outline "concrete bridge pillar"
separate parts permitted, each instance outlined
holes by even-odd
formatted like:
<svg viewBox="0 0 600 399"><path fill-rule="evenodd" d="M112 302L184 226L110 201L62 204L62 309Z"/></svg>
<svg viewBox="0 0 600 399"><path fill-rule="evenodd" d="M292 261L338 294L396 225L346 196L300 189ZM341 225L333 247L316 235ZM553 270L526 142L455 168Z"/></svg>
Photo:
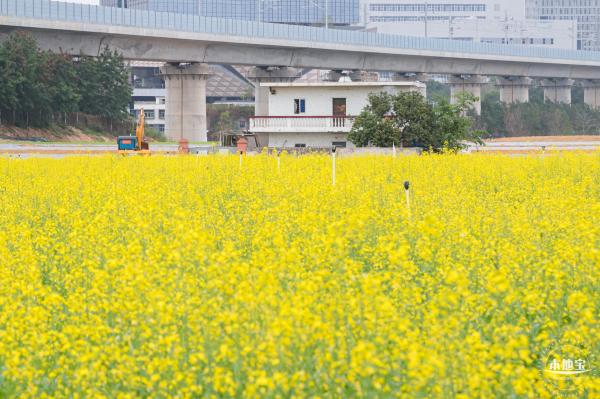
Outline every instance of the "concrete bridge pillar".
<svg viewBox="0 0 600 399"><path fill-rule="evenodd" d="M524 103L529 102L529 89L533 79L526 77L499 77L497 83L500 93L500 101L505 104Z"/></svg>
<svg viewBox="0 0 600 399"><path fill-rule="evenodd" d="M473 104L473 108L479 116L481 113L481 88L485 81L484 77L477 75L458 75L454 76L450 76L448 81L451 91L451 104L457 104L460 93L469 93L474 95L477 99Z"/></svg>
<svg viewBox="0 0 600 399"><path fill-rule="evenodd" d="M600 80L584 80L582 84L584 91L584 102L593 109L600 109Z"/></svg>
<svg viewBox="0 0 600 399"><path fill-rule="evenodd" d="M270 83L290 82L300 77L300 71L294 68L286 67L255 67L250 70L247 78L255 83L255 116L268 116L269 112L268 105L269 87L261 86L262 83L272 82Z"/></svg>
<svg viewBox="0 0 600 399"><path fill-rule="evenodd" d="M574 82L575 81L571 79L558 78L554 79L543 79L541 85L544 89L544 98L546 102L550 102L560 104L568 104L570 105L572 101L571 92Z"/></svg>
<svg viewBox="0 0 600 399"><path fill-rule="evenodd" d="M192 142L207 141L206 91L209 68L207 64L194 63L190 64L169 64L164 65L161 69L161 73L164 77L166 90L166 110L165 115L166 127L165 132L168 139L177 140L186 139Z"/></svg>

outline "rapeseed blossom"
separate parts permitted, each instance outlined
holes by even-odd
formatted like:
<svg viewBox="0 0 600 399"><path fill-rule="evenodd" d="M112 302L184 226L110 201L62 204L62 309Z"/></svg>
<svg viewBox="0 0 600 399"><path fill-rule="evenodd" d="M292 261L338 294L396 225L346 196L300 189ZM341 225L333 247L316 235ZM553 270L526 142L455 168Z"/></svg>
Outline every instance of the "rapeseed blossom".
<svg viewBox="0 0 600 399"><path fill-rule="evenodd" d="M458 155L339 157L336 186L331 185L331 161L326 155L282 156L280 173L274 156L260 155L246 158L240 171L238 157L86 157L63 159L0 160L0 397L73 398L195 397L204 398L549 398L555 396L538 369L544 348L561 339L577 340L598 354L598 286L600 266L600 158L597 153L525 157ZM597 379L584 379L588 397L598 397ZM411 182L411 218L404 197L403 181Z"/></svg>

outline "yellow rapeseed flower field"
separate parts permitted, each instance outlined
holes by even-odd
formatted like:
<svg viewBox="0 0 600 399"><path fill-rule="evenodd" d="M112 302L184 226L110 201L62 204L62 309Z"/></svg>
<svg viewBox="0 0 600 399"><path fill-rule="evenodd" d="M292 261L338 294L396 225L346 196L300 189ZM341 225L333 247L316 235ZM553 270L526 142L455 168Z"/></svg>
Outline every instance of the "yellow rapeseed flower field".
<svg viewBox="0 0 600 399"><path fill-rule="evenodd" d="M576 341L597 354L600 262L600 157L598 153L518 157L494 155L361 156L338 159L337 184L331 185L331 157L282 155L280 172L274 156L261 155L245 158L241 170L237 156L181 157L91 157L0 161L0 398L174 398L551 398L556 394L537 366L547 347L560 340ZM597 378L581 376L580 391L589 398L599 397ZM411 218L408 214L403 182L411 181Z"/></svg>

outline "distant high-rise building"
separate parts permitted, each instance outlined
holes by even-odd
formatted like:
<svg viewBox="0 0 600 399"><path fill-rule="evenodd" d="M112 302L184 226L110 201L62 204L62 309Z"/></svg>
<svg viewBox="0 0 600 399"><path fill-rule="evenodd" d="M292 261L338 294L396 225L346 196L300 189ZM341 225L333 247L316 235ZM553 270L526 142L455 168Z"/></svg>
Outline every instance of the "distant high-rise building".
<svg viewBox="0 0 600 399"><path fill-rule="evenodd" d="M137 8L151 11L164 12L184 13L193 14L198 14L199 6L199 0L101 0L101 5L126 8Z"/></svg>
<svg viewBox="0 0 600 399"><path fill-rule="evenodd" d="M542 20L563 20L573 21L573 25L577 25L577 31L576 44L578 49L596 51L600 51L600 0L526 0L526 11L527 17Z"/></svg>
<svg viewBox="0 0 600 399"><path fill-rule="evenodd" d="M162 12L172 12L196 14L204 16L278 23L305 25L323 25L327 22L332 25L351 25L359 22L359 0L101 0L101 5L129 8L136 8Z"/></svg>
<svg viewBox="0 0 600 399"><path fill-rule="evenodd" d="M527 19L524 0L431 0L427 2L420 0L363 0L364 20L368 30L384 33L487 43L514 45L554 47L565 49L576 49L572 39L575 33L569 21L542 21L538 19Z"/></svg>
<svg viewBox="0 0 600 399"><path fill-rule="evenodd" d="M201 4L203 15L210 16L241 19L261 20L265 22L311 25L324 25L328 17L328 22L333 25L351 25L359 22L359 0L268 0L258 1L222 0L204 0Z"/></svg>

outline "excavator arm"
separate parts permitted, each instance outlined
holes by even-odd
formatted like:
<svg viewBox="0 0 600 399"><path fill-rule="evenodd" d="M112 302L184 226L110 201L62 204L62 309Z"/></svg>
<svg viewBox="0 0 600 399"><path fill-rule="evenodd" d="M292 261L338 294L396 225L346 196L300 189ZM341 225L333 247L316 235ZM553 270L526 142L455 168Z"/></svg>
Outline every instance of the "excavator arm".
<svg viewBox="0 0 600 399"><path fill-rule="evenodd" d="M137 150L142 150L143 148L144 132L145 121L145 117L144 108L140 109L140 114L138 124L136 128L137 148Z"/></svg>

